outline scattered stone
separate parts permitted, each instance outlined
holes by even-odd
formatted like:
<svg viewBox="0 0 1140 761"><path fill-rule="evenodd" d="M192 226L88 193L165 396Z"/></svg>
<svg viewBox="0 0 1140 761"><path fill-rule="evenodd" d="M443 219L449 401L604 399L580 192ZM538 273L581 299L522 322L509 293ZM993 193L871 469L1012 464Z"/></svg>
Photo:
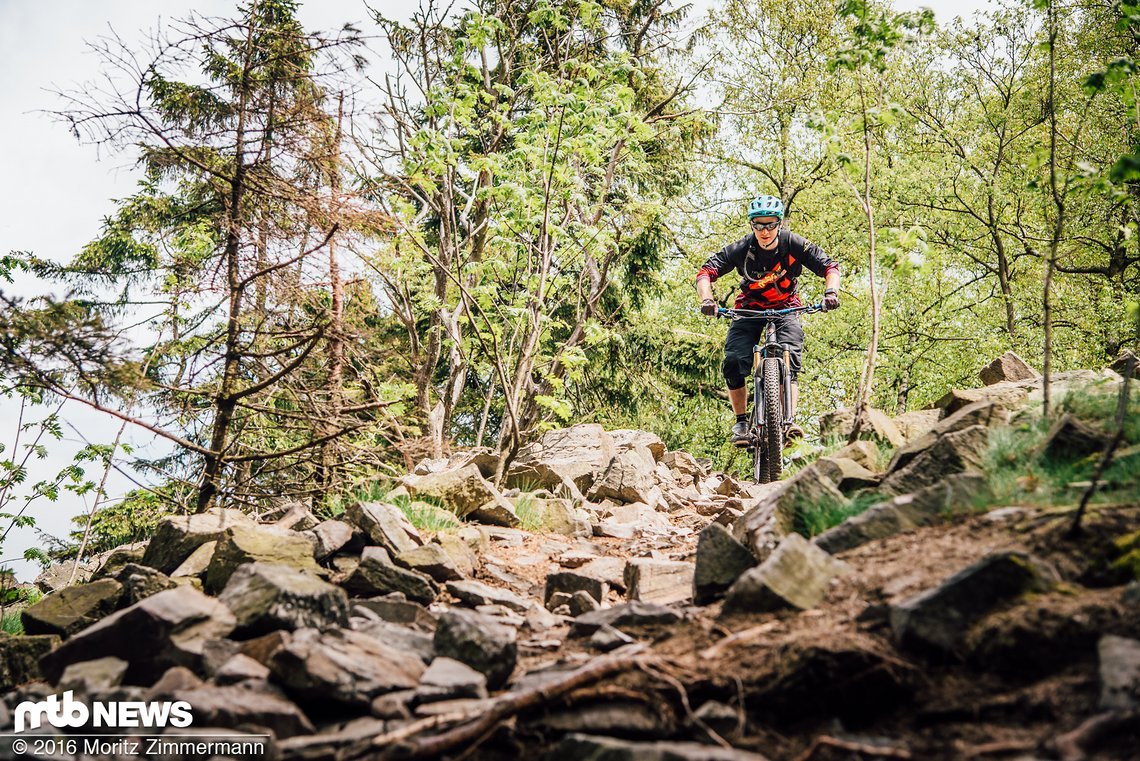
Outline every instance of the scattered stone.
<svg viewBox="0 0 1140 761"><path fill-rule="evenodd" d="M905 443L905 439L895 426L891 418L882 411L875 408L867 407L860 437L897 447ZM821 414L819 418L820 432L823 439L846 439L850 437L855 421L855 411L850 409L840 409Z"/></svg>
<svg viewBox="0 0 1140 761"><path fill-rule="evenodd" d="M922 409L907 412L893 417L893 422L908 444L931 431L941 419L943 412L939 409Z"/></svg>
<svg viewBox="0 0 1140 761"><path fill-rule="evenodd" d="M217 540L212 540L201 545L196 549L174 570L170 574L171 578L194 577L202 577L208 569L217 546Z"/></svg>
<svg viewBox="0 0 1140 761"><path fill-rule="evenodd" d="M588 645L592 648L601 652L609 652L618 648L637 642L634 638L614 627L609 625L602 625L589 638Z"/></svg>
<svg viewBox="0 0 1140 761"><path fill-rule="evenodd" d="M41 679L40 659L58 646L61 641L59 635L32 635L10 636L5 633L0 633L0 692L6 692L16 686Z"/></svg>
<svg viewBox="0 0 1140 761"><path fill-rule="evenodd" d="M337 520L330 519L321 522L304 533L312 537L315 543L314 554L316 560L322 562L335 553L348 545L353 536L353 528L347 523Z"/></svg>
<svg viewBox="0 0 1140 761"><path fill-rule="evenodd" d="M112 577L123 586L123 598L120 604L131 605L145 598L166 590L179 586L177 582L161 572L149 567L135 563L126 563Z"/></svg>
<svg viewBox="0 0 1140 761"><path fill-rule="evenodd" d="M569 761L767 761L767 757L755 753L692 742L671 742L667 741L637 742L605 736L593 736L585 734L572 733L565 736L555 748L551 757Z"/></svg>
<svg viewBox="0 0 1140 761"><path fill-rule="evenodd" d="M438 544L430 543L400 553L393 558L396 563L407 568L427 575L436 581L442 583L462 579L463 575L455 566L449 554Z"/></svg>
<svg viewBox="0 0 1140 761"><path fill-rule="evenodd" d="M269 730L277 739L312 734L316 730L301 709L287 698L281 689L263 680L247 680L231 685L203 685L195 689L177 690L170 695L170 699L185 701L192 706L195 723L204 727L234 729L252 726Z"/></svg>
<svg viewBox="0 0 1140 761"><path fill-rule="evenodd" d="M469 544L457 535L449 533L438 534L435 540L447 554L454 568L465 578L474 575L479 559Z"/></svg>
<svg viewBox="0 0 1140 761"><path fill-rule="evenodd" d="M852 460L873 472L879 472L879 447L872 442L864 439L860 439L829 455L834 458L846 458Z"/></svg>
<svg viewBox="0 0 1140 761"><path fill-rule="evenodd" d="M112 579L100 579L89 583L64 588L45 597L20 613L25 633L33 635L52 634L65 638L92 625L115 610L123 596L123 585Z"/></svg>
<svg viewBox="0 0 1140 761"><path fill-rule="evenodd" d="M274 526L281 529L286 529L298 532L305 532L312 529L320 522L313 514L305 503L297 501L286 504L276 509L260 515L260 521L265 522L271 521ZM273 515L280 515L275 520Z"/></svg>
<svg viewBox="0 0 1140 761"><path fill-rule="evenodd" d="M563 499L535 499L534 508L539 516L539 522L543 530L556 534L573 537L588 537L592 535L592 529L586 513L575 509L571 500Z"/></svg>
<svg viewBox="0 0 1140 761"><path fill-rule="evenodd" d="M748 548L757 560L762 561L768 557L795 525L796 513L800 505L812 505L829 504L839 507L849 504L849 500L814 466L808 466L787 480L765 485L755 505L733 524L732 531L734 537Z"/></svg>
<svg viewBox="0 0 1140 761"><path fill-rule="evenodd" d="M544 604L550 609L550 602L555 593L563 593L567 595L572 595L577 592L584 591L599 602L604 601L608 595L609 589L608 583L594 576L582 573L580 569L576 571L564 571L552 573L547 576L544 594Z"/></svg>
<svg viewBox="0 0 1140 761"><path fill-rule="evenodd" d="M266 666L250 657L238 652L230 658L212 674L214 682L220 685L233 684L247 680L267 680L270 676L271 672Z"/></svg>
<svg viewBox="0 0 1140 761"><path fill-rule="evenodd" d="M1099 669L1101 684L1099 707L1104 710L1134 710L1140 707L1140 641L1106 634L1098 643Z"/></svg>
<svg viewBox="0 0 1140 761"><path fill-rule="evenodd" d="M668 625L679 622L682 618L676 610L660 605L638 601L637 600L584 614L572 622L569 637L581 637L590 636L602 626L609 626L622 629Z"/></svg>
<svg viewBox="0 0 1140 761"><path fill-rule="evenodd" d="M1039 373L1031 367L1018 355L1012 351L1007 352L991 362L980 370L979 375L982 382L987 386L1006 381L1019 381L1036 379L1041 377Z"/></svg>
<svg viewBox="0 0 1140 761"><path fill-rule="evenodd" d="M652 463L647 463L634 451L627 450L621 452L614 457L586 495L590 501L599 502L608 499L626 503L642 502L647 504L653 501L652 491L656 486L652 473Z"/></svg>
<svg viewBox="0 0 1140 761"><path fill-rule="evenodd" d="M372 542L393 554L413 549L418 545L405 528L403 512L397 507L383 502L351 503L345 511L345 517L363 532Z"/></svg>
<svg viewBox="0 0 1140 761"><path fill-rule="evenodd" d="M630 540L636 537L641 533L639 527L633 523L620 523L613 521L606 520L600 522L592 527L592 533L594 536L626 540Z"/></svg>
<svg viewBox="0 0 1140 761"><path fill-rule="evenodd" d="M381 547L367 547L363 552L360 563L342 585L350 595L358 597L375 597L396 592L404 594L408 599L425 604L433 602L438 592L438 588L429 576L418 572L397 567L392 562L386 550Z"/></svg>
<svg viewBox="0 0 1140 761"><path fill-rule="evenodd" d="M890 472L898 471L919 455L932 447L938 440L940 436L980 425L990 427L1004 424L1009 421L1010 414L1007 408L996 402L983 400L965 406L937 423L928 431L920 436L910 439L906 445L896 450L887 469Z"/></svg>
<svg viewBox="0 0 1140 761"><path fill-rule="evenodd" d="M477 581L465 580L446 584L447 591L466 605L473 607L489 605L500 605L519 613L525 613L532 607L532 603L509 591L491 586Z"/></svg>
<svg viewBox="0 0 1140 761"><path fill-rule="evenodd" d="M694 576L694 564L688 562L640 558L630 560L625 567L624 576L628 599L667 605L688 601L692 597Z"/></svg>
<svg viewBox="0 0 1140 761"><path fill-rule="evenodd" d="M422 676L415 694L416 700L421 703L436 702L444 700L467 699L484 699L488 697L486 676L466 664L447 657L440 657L434 659Z"/></svg>
<svg viewBox="0 0 1140 761"><path fill-rule="evenodd" d="M722 613L727 614L743 612L767 612L786 607L793 607L806 610L816 607L822 601L833 578L850 570L848 566L812 544L797 533L788 535L764 563L745 572L728 590Z"/></svg>
<svg viewBox="0 0 1140 761"><path fill-rule="evenodd" d="M33 585L45 594L49 594L74 584L89 582L101 568L97 560L86 562L75 560L54 562L47 568L40 572L33 581Z"/></svg>
<svg viewBox="0 0 1140 761"><path fill-rule="evenodd" d="M425 664L429 663L434 656L433 635L430 631L384 621L374 621L358 628L358 631L384 643L390 647L415 657Z"/></svg>
<svg viewBox="0 0 1140 761"><path fill-rule="evenodd" d="M348 597L342 589L304 572L285 566L262 563L250 563L241 566L235 571L218 599L234 613L237 622L233 633L236 638L256 637L278 629L323 628L348 625Z"/></svg>
<svg viewBox="0 0 1140 761"><path fill-rule="evenodd" d="M1123 377L1128 373L1130 368L1134 378L1140 373L1140 364L1137 363L1136 355L1130 349L1123 349L1117 357L1113 361L1108 368L1117 373Z"/></svg>
<svg viewBox="0 0 1140 761"><path fill-rule="evenodd" d="M411 626L426 631L434 631L436 623L436 617L422 605L393 596L354 601L355 608L362 608L366 609L380 620L392 623Z"/></svg>
<svg viewBox="0 0 1140 761"><path fill-rule="evenodd" d="M704 478L704 472L694 457L685 451L668 451L660 459L661 463L668 467L674 474L678 481L691 482Z"/></svg>
<svg viewBox="0 0 1140 761"><path fill-rule="evenodd" d="M235 525L225 531L220 538L206 573L205 588L212 593L220 592L240 566L249 563L260 563L287 566L319 576L321 571L314 558L312 543L302 535L251 525Z"/></svg>
<svg viewBox="0 0 1140 761"><path fill-rule="evenodd" d="M555 492L564 487L569 491L571 497L581 497L608 467L617 452L613 438L599 424L579 424L569 428L547 431L536 441L523 447L506 474L507 486L543 487Z"/></svg>
<svg viewBox="0 0 1140 761"><path fill-rule="evenodd" d="M513 504L504 497L499 496L467 514L467 520L489 525L513 528L521 527L521 521Z"/></svg>
<svg viewBox="0 0 1140 761"><path fill-rule="evenodd" d="M164 573L171 574L197 549L203 544L220 539L227 530L238 525L254 527L252 519L238 510L214 508L203 513L183 516L171 516L160 520L141 562Z"/></svg>
<svg viewBox="0 0 1140 761"><path fill-rule="evenodd" d="M943 409L944 415L948 416L969 405L982 401L993 402L1009 410L1021 407L1027 400L1029 396L1029 387L1026 381L1011 381L998 383L977 389L956 389L949 392L935 403L936 407Z"/></svg>
<svg viewBox="0 0 1140 761"><path fill-rule="evenodd" d="M904 647L926 650L944 654L953 654L971 625L999 606L1029 591L1044 591L1057 579L1056 571L1034 557L1019 552L997 552L952 575L938 586L891 607L891 624L896 640Z"/></svg>
<svg viewBox="0 0 1140 761"><path fill-rule="evenodd" d="M442 615L438 621L434 641L435 657L446 657L459 661L486 675L488 688L497 689L506 683L514 669L517 656L516 632L513 628L496 623L487 617L477 613L460 609L453 609Z"/></svg>
<svg viewBox="0 0 1140 761"><path fill-rule="evenodd" d="M479 468L474 464L468 464L462 467L420 476L413 475L405 476L402 480L403 484L414 497L421 498L429 497L440 501L446 507L460 517L464 517L490 503L497 503L504 498L495 487L484 478Z"/></svg>
<svg viewBox="0 0 1140 761"><path fill-rule="evenodd" d="M349 706L368 707L377 695L395 690L415 688L424 670L423 662L367 634L344 629L333 629L323 633L313 629L302 629L294 633L285 644L274 652L269 666L276 681L284 686L288 693L295 698L320 704L330 701Z"/></svg>
<svg viewBox="0 0 1140 761"><path fill-rule="evenodd" d="M574 570L580 575L604 581L612 588L624 593L626 588L624 581L625 559L618 557L598 557ZM598 598L601 603L605 599Z"/></svg>
<svg viewBox="0 0 1140 761"><path fill-rule="evenodd" d="M617 429L619 430L608 431L618 452L632 450L636 452L649 462L656 462L661 460L667 451L663 441L655 434L645 431L633 429ZM650 457L645 457L646 453Z"/></svg>
<svg viewBox="0 0 1140 761"><path fill-rule="evenodd" d="M1080 420L1068 413L1064 413L1052 426L1039 446L1039 450L1048 458L1063 461L1075 460L1103 451L1111 438L1099 429Z"/></svg>
<svg viewBox="0 0 1140 761"><path fill-rule="evenodd" d="M120 685L129 666L125 660L113 657L106 657L70 664L65 668L57 686L59 691L74 690L85 696L89 696L110 690Z"/></svg>
<svg viewBox="0 0 1140 761"><path fill-rule="evenodd" d="M833 456L820 458L810 467L815 467L821 475L829 479L841 493L847 494L858 489L876 487L879 483L881 478L853 459Z"/></svg>
<svg viewBox="0 0 1140 761"><path fill-rule="evenodd" d="M235 618L226 606L189 586L181 586L154 595L109 616L92 626L74 635L56 650L44 656L41 663L45 676L54 683L70 663L110 656L118 657L131 663L124 681L129 684L149 684L169 667L182 665L195 670L201 665L203 648L206 642L227 636L235 626Z"/></svg>
<svg viewBox="0 0 1140 761"><path fill-rule="evenodd" d="M756 565L756 560L748 550L732 536L731 532L718 523L712 523L700 532L697 546L693 582L693 600L696 605L706 605L720 596L746 571Z"/></svg>

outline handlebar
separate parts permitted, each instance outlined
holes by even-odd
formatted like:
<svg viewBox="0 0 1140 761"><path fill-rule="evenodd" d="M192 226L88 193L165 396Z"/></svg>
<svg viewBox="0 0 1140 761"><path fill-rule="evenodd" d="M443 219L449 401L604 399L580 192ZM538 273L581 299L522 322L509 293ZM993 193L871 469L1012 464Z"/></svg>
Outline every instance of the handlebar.
<svg viewBox="0 0 1140 761"><path fill-rule="evenodd" d="M825 311L821 303L781 309L761 310L753 310L718 308L716 316L734 320L755 319L769 319L799 313L807 314Z"/></svg>

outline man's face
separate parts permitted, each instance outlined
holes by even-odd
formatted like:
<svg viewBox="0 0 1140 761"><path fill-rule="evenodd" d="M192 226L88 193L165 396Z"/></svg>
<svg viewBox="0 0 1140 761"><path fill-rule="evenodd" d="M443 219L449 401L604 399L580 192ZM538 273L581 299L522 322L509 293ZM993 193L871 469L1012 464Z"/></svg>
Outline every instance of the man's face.
<svg viewBox="0 0 1140 761"><path fill-rule="evenodd" d="M779 218L770 216L751 218L750 223L759 245L764 248L769 248L773 245L778 233L780 222Z"/></svg>

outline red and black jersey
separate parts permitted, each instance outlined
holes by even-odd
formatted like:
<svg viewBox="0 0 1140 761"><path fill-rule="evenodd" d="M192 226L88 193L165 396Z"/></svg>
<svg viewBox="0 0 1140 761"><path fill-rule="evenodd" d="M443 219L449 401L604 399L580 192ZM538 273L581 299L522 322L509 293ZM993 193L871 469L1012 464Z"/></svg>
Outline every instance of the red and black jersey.
<svg viewBox="0 0 1140 761"><path fill-rule="evenodd" d="M753 233L725 247L708 259L698 272L697 279L707 277L712 283L734 268L741 275L740 292L735 303L736 308L763 309L803 305L797 293L797 282L805 266L815 274L824 277L830 270L838 270L838 264L827 256L819 247L797 234L782 228L778 234L776 246L770 250L761 249Z"/></svg>

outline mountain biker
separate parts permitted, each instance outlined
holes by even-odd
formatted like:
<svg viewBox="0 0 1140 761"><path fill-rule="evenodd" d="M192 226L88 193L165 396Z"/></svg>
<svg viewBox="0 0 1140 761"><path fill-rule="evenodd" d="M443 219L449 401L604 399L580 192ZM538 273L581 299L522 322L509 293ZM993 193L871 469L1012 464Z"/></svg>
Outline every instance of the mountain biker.
<svg viewBox="0 0 1140 761"><path fill-rule="evenodd" d="M797 280L805 267L826 281L822 306L824 311L838 308L839 266L816 245L782 227L785 211L783 202L775 196L762 195L748 203L747 212L752 234L726 246L707 260L697 273L696 287L703 315L714 317L718 314L711 283L734 268L741 275L740 292L735 301L735 308L755 310L803 306L797 291ZM732 322L725 342L723 372L736 421L731 430L731 442L739 448L750 444L747 409L748 401L746 382L752 375L753 348L762 338L766 320L740 320ZM791 383L791 412L794 417L798 394L797 376L801 368L804 335L798 313L774 319L776 340L788 347ZM803 429L793 424L787 433L788 444L804 435Z"/></svg>

